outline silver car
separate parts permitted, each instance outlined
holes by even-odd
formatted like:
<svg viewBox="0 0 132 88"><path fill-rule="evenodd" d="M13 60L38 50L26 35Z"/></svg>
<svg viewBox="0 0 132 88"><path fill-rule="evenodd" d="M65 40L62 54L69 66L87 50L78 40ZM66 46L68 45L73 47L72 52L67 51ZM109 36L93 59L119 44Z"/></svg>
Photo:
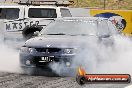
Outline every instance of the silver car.
<svg viewBox="0 0 132 88"><path fill-rule="evenodd" d="M50 73L54 73L60 74L52 68L55 66L50 66L54 64L54 63L58 63L58 65L62 65L60 64L63 63L64 68L62 68L60 72L64 72L61 74L67 74L67 72L74 71L72 67L73 61L78 53L76 52L80 50L80 47L85 46L85 42L89 42L89 40L96 41L95 43L102 43L107 46L113 44L112 36L116 34L117 33L116 28L108 19L92 17L87 17L89 18L64 18L58 19L54 21L44 29L43 29L37 37L27 40L23 46L21 48L20 55L20 59L21 67L27 70L23 70L25 71L29 74L34 74L35 72L40 73L43 71L43 72L47 72L47 68L48 69Z"/></svg>

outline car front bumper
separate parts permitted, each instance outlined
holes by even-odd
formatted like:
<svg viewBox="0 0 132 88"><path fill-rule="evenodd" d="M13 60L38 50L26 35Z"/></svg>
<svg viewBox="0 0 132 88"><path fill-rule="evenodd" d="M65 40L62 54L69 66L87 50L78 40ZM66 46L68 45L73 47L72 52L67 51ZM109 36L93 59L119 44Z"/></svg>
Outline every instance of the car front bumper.
<svg viewBox="0 0 132 88"><path fill-rule="evenodd" d="M40 54L36 53L37 54L21 53L20 51L19 59L20 61L20 65L22 69L31 70L31 69L40 74L40 73L42 74L46 72L46 73L50 72L51 73L59 74L59 76L71 76L75 75L76 70L73 66L72 68L72 61L74 58L75 54L68 54L70 55L66 54L65 55L63 54L64 55L60 54L44 54L38 53ZM54 69L54 65L56 64L58 65L57 69ZM48 60L46 61L43 60L45 59L48 58ZM60 67L62 68L59 68Z"/></svg>
<svg viewBox="0 0 132 88"><path fill-rule="evenodd" d="M29 53L21 53L20 51L19 60L20 58L20 63L21 67L35 67L48 68L50 64L57 63L62 64L60 63L64 63L67 67L68 66L69 68L72 63L73 57L74 59L75 54L50 54L36 53L31 53L33 54Z"/></svg>

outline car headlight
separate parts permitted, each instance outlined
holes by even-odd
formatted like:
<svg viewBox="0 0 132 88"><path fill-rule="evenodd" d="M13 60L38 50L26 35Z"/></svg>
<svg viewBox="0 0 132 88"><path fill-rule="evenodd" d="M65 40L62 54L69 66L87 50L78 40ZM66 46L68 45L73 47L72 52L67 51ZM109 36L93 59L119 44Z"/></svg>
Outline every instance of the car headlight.
<svg viewBox="0 0 132 88"><path fill-rule="evenodd" d="M72 54L76 53L76 49L64 49L63 52L65 54Z"/></svg>
<svg viewBox="0 0 132 88"><path fill-rule="evenodd" d="M33 53L35 50L35 48L23 47L22 46L20 51L22 52L29 53Z"/></svg>

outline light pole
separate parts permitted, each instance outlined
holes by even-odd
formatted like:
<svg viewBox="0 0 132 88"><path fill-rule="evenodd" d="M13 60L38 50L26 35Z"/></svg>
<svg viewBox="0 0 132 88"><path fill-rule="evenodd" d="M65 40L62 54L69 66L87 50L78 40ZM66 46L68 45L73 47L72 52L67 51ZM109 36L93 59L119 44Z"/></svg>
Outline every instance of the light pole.
<svg viewBox="0 0 132 88"><path fill-rule="evenodd" d="M77 7L79 7L79 0L77 0Z"/></svg>
<svg viewBox="0 0 132 88"><path fill-rule="evenodd" d="M104 11L106 7L106 0L104 0Z"/></svg>

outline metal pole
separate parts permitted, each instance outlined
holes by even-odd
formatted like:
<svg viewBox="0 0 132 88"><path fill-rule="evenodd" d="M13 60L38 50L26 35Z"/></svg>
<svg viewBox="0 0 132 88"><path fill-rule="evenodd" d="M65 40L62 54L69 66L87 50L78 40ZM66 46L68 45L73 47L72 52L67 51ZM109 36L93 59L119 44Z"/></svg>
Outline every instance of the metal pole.
<svg viewBox="0 0 132 88"><path fill-rule="evenodd" d="M104 11L106 7L106 0L104 0Z"/></svg>
<svg viewBox="0 0 132 88"><path fill-rule="evenodd" d="M77 0L77 7L79 7L79 0Z"/></svg>

